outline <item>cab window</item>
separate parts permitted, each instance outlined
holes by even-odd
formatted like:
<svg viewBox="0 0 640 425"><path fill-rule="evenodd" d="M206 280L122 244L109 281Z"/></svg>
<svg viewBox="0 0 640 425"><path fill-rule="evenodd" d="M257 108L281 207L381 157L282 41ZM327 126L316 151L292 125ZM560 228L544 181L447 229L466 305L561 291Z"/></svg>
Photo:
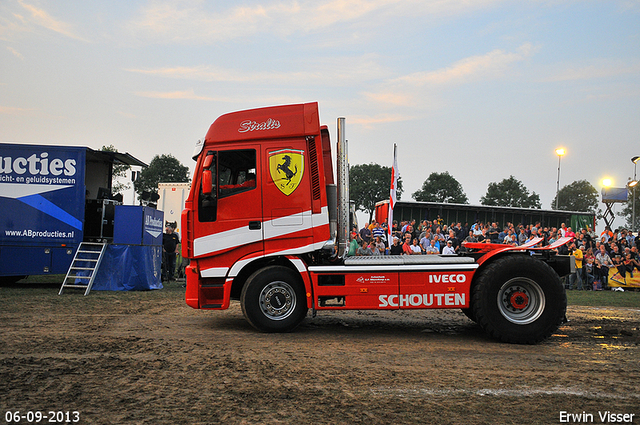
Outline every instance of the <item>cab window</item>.
<svg viewBox="0 0 640 425"><path fill-rule="evenodd" d="M256 150L252 149L244 150L220 151L208 151L203 161L203 167L200 188L198 215L200 222L212 222L217 220L217 200L255 189L256 185Z"/></svg>
<svg viewBox="0 0 640 425"><path fill-rule="evenodd" d="M219 170L219 197L223 198L254 189L256 188L256 150L236 150L234 151L222 151L218 152Z"/></svg>

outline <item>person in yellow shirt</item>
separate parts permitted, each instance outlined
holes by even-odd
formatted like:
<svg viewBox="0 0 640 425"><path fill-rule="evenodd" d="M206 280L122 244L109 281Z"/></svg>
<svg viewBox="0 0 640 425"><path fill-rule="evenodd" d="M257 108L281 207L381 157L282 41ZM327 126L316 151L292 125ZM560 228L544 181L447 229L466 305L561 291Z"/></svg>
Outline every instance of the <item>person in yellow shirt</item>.
<svg viewBox="0 0 640 425"><path fill-rule="evenodd" d="M576 247L576 244L572 242L570 248L571 254L575 259L575 264L576 272L570 276L569 282L569 289L573 289L574 283L577 278L577 285L576 289L581 290L583 289L583 270L584 246Z"/></svg>

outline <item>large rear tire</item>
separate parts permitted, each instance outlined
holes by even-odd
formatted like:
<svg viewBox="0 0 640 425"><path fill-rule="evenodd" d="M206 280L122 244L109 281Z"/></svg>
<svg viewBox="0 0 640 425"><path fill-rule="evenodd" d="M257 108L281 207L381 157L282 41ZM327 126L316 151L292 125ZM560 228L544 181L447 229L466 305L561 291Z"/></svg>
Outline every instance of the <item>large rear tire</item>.
<svg viewBox="0 0 640 425"><path fill-rule="evenodd" d="M567 302L565 290L557 274L549 265L526 254L513 254L497 259L481 271L473 288L473 312L478 324L491 336L505 342L525 344L533 344L541 341L552 335L562 323L565 316Z"/></svg>
<svg viewBox="0 0 640 425"><path fill-rule="evenodd" d="M290 332L300 324L307 314L307 306L304 286L299 277L290 269L280 266L271 266L254 272L249 278L243 288L240 300L243 313L247 321L258 330L265 332Z"/></svg>
<svg viewBox="0 0 640 425"><path fill-rule="evenodd" d="M475 323L477 323L477 320L474 314L473 308L471 307L469 308L461 309L465 316Z"/></svg>

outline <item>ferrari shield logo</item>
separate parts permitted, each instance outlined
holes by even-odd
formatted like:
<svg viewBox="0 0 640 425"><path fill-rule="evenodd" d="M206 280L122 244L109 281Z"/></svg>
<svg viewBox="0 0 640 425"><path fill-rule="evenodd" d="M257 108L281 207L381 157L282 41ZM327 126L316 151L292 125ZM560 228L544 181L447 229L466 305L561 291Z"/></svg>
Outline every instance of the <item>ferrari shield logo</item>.
<svg viewBox="0 0 640 425"><path fill-rule="evenodd" d="M270 174L274 183L282 193L288 196L297 188L302 179L304 168L304 150L283 149L269 153L269 164Z"/></svg>

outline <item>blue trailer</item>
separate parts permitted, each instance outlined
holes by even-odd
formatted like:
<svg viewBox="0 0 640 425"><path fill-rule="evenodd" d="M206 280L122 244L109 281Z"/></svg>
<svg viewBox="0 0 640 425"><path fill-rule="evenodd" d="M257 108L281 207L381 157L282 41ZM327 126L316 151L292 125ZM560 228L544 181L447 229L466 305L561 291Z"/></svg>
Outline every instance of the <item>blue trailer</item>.
<svg viewBox="0 0 640 425"><path fill-rule="evenodd" d="M56 274L66 274L78 246L82 241L108 239L113 237L113 218L115 207L121 199L111 193L113 165L118 164L146 167L147 165L128 154L95 150L85 147L15 144L0 143L0 279L6 282L16 281L29 275Z"/></svg>

